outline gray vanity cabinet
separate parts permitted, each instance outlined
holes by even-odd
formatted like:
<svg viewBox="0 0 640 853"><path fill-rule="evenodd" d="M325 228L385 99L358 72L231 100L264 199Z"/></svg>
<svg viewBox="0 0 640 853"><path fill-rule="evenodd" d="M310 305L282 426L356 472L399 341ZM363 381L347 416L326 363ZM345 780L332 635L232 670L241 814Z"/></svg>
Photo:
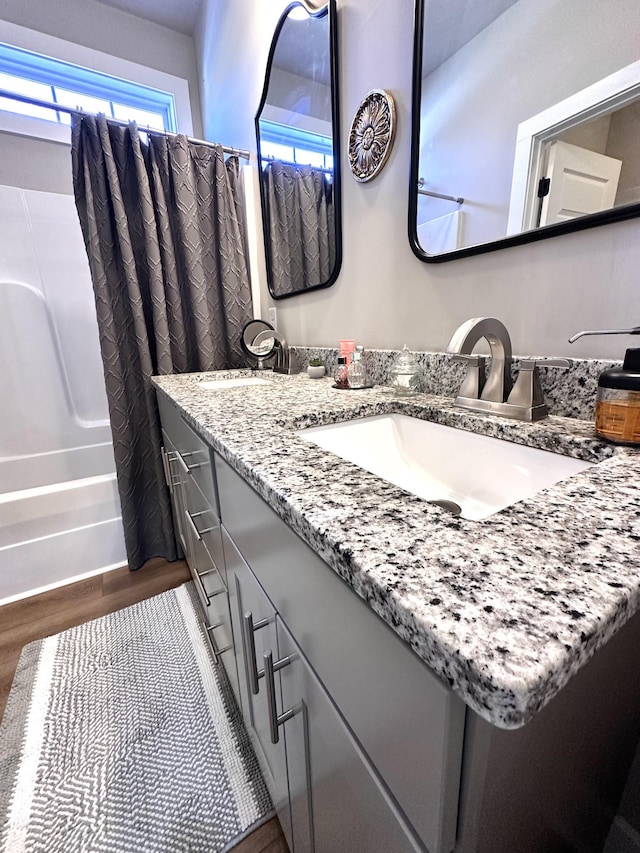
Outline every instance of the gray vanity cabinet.
<svg viewBox="0 0 640 853"><path fill-rule="evenodd" d="M348 850L369 851L387 850L396 853L414 853L424 848L411 840L412 833L305 659L299 647L278 616L272 604L226 532L223 534L236 650L243 715L291 853L343 853ZM277 727L277 742L273 744L274 713L281 716L288 708L293 712L291 718ZM270 654L275 667L273 683L269 684L265 674L265 654ZM252 670L258 692L252 690ZM278 661L290 660L278 670ZM274 702L270 709L270 689Z"/></svg>
<svg viewBox="0 0 640 853"><path fill-rule="evenodd" d="M276 617L274 608L227 534L223 532L223 537L231 606L235 650L239 679L238 703L241 708L244 721L256 753L270 794L291 852L294 848L292 836L286 751L284 741L273 744L270 738L266 683L262 671L264 652L270 650L277 660L278 650L278 637L276 631ZM281 702L280 677L276 672L275 683L278 702Z"/></svg>
<svg viewBox="0 0 640 853"><path fill-rule="evenodd" d="M450 853L455 843L465 710L463 704L344 582L282 521L265 501L216 454L215 459L228 575L233 564L243 567L243 574L263 590L279 620L272 651L274 662L292 650L296 660L275 673L276 703L279 716L291 709L296 712L283 725L280 740L285 742L294 850L325 852L351 849L345 842L356 825L358 842L352 848L364 853L426 849L431 853ZM243 638L238 626L247 610L241 591L231 595L236 651ZM254 631L257 667L265 668L259 649L268 652L266 628ZM237 654L240 669L247 667L247 658ZM389 839L389 846L379 846L378 839ZM260 678L260 691L264 690L265 678Z"/></svg>
<svg viewBox="0 0 640 853"><path fill-rule="evenodd" d="M171 497L176 536L189 566L198 596L202 605L204 627L216 662L223 662L234 691L238 692L238 679L234 652L219 508L211 450L191 429L170 404L158 397L161 416L163 445L161 449L165 474Z"/></svg>

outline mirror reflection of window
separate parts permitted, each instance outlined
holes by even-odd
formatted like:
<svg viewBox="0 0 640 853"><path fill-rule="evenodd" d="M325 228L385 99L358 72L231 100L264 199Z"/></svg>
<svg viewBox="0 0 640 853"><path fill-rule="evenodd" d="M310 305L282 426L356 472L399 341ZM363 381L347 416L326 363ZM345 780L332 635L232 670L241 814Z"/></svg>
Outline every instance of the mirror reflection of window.
<svg viewBox="0 0 640 853"><path fill-rule="evenodd" d="M413 154L415 233L419 251L428 255L467 254L486 250L509 235L511 244L534 238L531 232L544 227L548 236L614 219L610 211L619 209L619 218L640 213L625 206L640 205L640 150L637 145L640 109L640 66L636 36L640 29L640 5L634 0L607 0L586 4L581 0L497 0L488 4L469 0L418 0L416 19L423 35L422 66L414 99L414 121L419 122L418 150Z"/></svg>
<svg viewBox="0 0 640 853"><path fill-rule="evenodd" d="M271 294L277 299L332 284L337 276L340 264L340 238L339 189L336 185L334 161L337 149L337 99L332 52L335 48L335 0L331 0L322 10L311 11L301 2L291 8L281 19L276 29L268 66L263 97L256 120L260 166L260 184L268 283Z"/></svg>

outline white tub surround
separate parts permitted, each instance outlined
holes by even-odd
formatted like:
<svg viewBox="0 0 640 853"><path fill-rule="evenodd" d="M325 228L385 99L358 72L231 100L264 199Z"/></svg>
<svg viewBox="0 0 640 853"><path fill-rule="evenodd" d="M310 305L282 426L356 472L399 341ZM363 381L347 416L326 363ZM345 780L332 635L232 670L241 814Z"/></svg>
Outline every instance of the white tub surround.
<svg viewBox="0 0 640 853"><path fill-rule="evenodd" d="M124 564L126 557L99 343L95 307L86 254L72 196L0 186L0 359L3 365L0 381L0 603Z"/></svg>
<svg viewBox="0 0 640 853"><path fill-rule="evenodd" d="M403 403L381 388L351 392L331 389L332 379L310 381L307 376L278 377L266 373L274 385L213 391L200 389L196 375L157 378L156 383L200 435L268 502L278 515L381 616L394 631L483 718L504 729L523 726L640 607L640 512L637 505L637 484L640 479L640 454L597 441L591 422L553 416L533 426L455 409L449 399L421 394ZM394 411L601 463L480 522L460 519L305 441L296 434L299 428Z"/></svg>

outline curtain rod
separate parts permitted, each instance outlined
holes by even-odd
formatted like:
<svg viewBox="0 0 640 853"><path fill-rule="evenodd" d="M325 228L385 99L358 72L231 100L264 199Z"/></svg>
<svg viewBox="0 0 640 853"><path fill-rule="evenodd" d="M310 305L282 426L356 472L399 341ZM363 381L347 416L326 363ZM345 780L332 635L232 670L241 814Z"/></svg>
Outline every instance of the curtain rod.
<svg viewBox="0 0 640 853"><path fill-rule="evenodd" d="M1 89L0 90L0 97L18 101L39 107L69 114L90 114L84 112L80 109L75 109L58 104L40 100ZM248 150L225 146L223 144L222 149L225 154L234 155L246 160L250 160L250 154ZM175 137L180 135L169 131L152 129L147 126L147 129L143 128L138 128L144 132L155 133L169 137ZM202 145L213 148L217 144L202 140L191 137L186 137L189 142ZM119 120L108 116L107 121L123 126L128 126L129 122L125 120Z"/></svg>
<svg viewBox="0 0 640 853"><path fill-rule="evenodd" d="M420 178L418 181L418 194L454 202L459 205L464 204L464 198L439 193L424 189L424 179Z"/></svg>
<svg viewBox="0 0 640 853"><path fill-rule="evenodd" d="M284 165L300 167L301 166L308 166L314 170L323 172L329 174L333 174L333 168L318 167L303 163L299 163L292 161L283 160L272 156L264 156L261 158L263 164L267 164L277 162Z"/></svg>

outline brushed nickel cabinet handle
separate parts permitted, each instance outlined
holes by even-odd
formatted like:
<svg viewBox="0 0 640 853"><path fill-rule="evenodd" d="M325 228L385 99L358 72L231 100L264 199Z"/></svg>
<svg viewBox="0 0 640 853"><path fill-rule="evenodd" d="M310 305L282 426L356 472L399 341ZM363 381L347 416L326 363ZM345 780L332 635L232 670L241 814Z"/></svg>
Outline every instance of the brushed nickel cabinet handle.
<svg viewBox="0 0 640 853"><path fill-rule="evenodd" d="M188 523L197 539L199 542L202 538L201 532L197 527L195 523L194 518L202 514L203 513L191 513L185 509L185 513Z"/></svg>
<svg viewBox="0 0 640 853"><path fill-rule="evenodd" d="M287 666L292 662L292 658L288 656L274 662L272 652L269 651L264 653L264 670L267 693L267 702L271 742L276 745L279 741L279 727L294 716L295 711L291 708L278 715L277 710L275 687L275 672Z"/></svg>
<svg viewBox="0 0 640 853"><path fill-rule="evenodd" d="M221 649L216 648L216 647L212 633L215 628L222 627L223 623L218 623L208 626L203 622L201 624L208 642L209 647L212 653L214 660L216 666L220 664L220 656L233 647L229 645Z"/></svg>
<svg viewBox="0 0 640 853"><path fill-rule="evenodd" d="M259 692L259 679L263 677L264 671L257 668L254 632L264 627L269 624L269 619L265 618L254 623L253 619L253 615L251 611L247 611L243 616L242 627L244 635L245 643L249 658L245 662L251 693L256 696Z"/></svg>
<svg viewBox="0 0 640 853"><path fill-rule="evenodd" d="M178 461L183 469L185 474L191 474L191 470L198 468L203 467L204 463L197 463L190 465L185 461L186 458L195 455L197 451L191 451L183 453L177 450L173 451L175 457Z"/></svg>
<svg viewBox="0 0 640 853"><path fill-rule="evenodd" d="M173 495L173 488L172 479L170 471L169 462L167 452L162 444L160 448L161 452L161 457L165 480L167 486L171 495Z"/></svg>

